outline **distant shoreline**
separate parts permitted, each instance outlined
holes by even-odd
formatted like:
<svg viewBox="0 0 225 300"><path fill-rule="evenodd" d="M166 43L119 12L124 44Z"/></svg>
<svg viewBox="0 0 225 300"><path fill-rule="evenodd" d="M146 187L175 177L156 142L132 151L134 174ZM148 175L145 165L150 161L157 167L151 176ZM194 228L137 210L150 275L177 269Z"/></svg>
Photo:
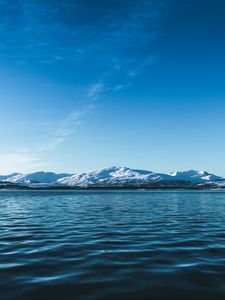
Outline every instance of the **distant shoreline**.
<svg viewBox="0 0 225 300"><path fill-rule="evenodd" d="M121 187L117 186L117 187L113 186L105 187L101 186L89 187L80 187L70 186L72 187L67 186L37 187L38 186L33 187L29 186L9 185L0 185L0 191L3 190L12 190L10 191L25 190L23 191L29 190L33 191L38 190L43 190L62 191L66 190L71 191L85 191L106 190L132 190L141 191L149 190L147 191L156 190L208 190L225 190L225 188L224 187L212 186L205 186L207 185L201 186L170 186L151 186L145 187L141 186L137 187L133 186L125 186Z"/></svg>

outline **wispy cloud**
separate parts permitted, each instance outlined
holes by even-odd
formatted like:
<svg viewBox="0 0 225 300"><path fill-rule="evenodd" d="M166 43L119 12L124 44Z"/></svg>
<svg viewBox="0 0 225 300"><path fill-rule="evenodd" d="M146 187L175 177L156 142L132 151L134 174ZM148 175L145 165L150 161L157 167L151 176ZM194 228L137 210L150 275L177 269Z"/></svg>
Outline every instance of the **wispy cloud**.
<svg viewBox="0 0 225 300"><path fill-rule="evenodd" d="M101 82L97 82L99 83L92 84L88 87L87 92L87 97L90 98L95 98L95 99L104 91L105 87L103 83Z"/></svg>
<svg viewBox="0 0 225 300"><path fill-rule="evenodd" d="M0 0L0 9L5 12L0 21L0 36L1 40L0 47L0 60L10 59L23 64L33 62L46 65L46 68L50 68L54 65L70 64L70 68L79 69L78 65L82 64L82 68L88 73L90 61L94 69L91 82L85 82L86 88L86 97L96 99L105 92L110 91L118 92L133 85L135 78L156 62L156 53L149 53L151 43L159 35L162 21L167 14L169 2L164 0L157 1L151 0L137 0L125 1L107 1L100 4L90 0L76 1L67 0L62 3L40 0L24 0L13 3L9 0Z"/></svg>
<svg viewBox="0 0 225 300"><path fill-rule="evenodd" d="M120 65L124 59L131 58L137 61L146 58L145 48L159 33L162 20L165 16L166 12L166 4L164 4L169 2L164 0L156 1L152 0L126 1L107 1L100 4L90 0L54 2L50 1L23 0L18 2L13 2L9 0L0 0L0 8L3 12L0 23L1 48L2 60L5 56L16 56L16 60L25 62L31 60L47 64L56 64L65 61L72 63L90 58L94 58L97 64L102 64L109 65L113 57L119 60ZM143 49L141 56L137 57L139 50Z"/></svg>
<svg viewBox="0 0 225 300"><path fill-rule="evenodd" d="M18 152L9 153L5 154L0 154L0 159L1 173L4 174L8 174L13 173L18 171L21 172L31 172L40 169L44 169L49 166L46 162L42 162L44 161L38 156L31 152L23 153L22 154L19 150Z"/></svg>
<svg viewBox="0 0 225 300"><path fill-rule="evenodd" d="M47 152L55 150L59 145L64 143L67 139L75 133L77 129L77 127L81 125L84 117L88 114L90 114L95 109L95 105L89 103L86 107L78 109L72 111L65 117L61 120L57 122L57 124L53 123L48 125L50 132L49 142L45 144L39 145L38 145L34 151L34 153L39 154L44 154Z"/></svg>
<svg viewBox="0 0 225 300"><path fill-rule="evenodd" d="M49 169L53 167L50 162L46 161L46 157L54 151L61 145L74 135L77 129L82 123L84 118L89 114L94 111L95 107L93 104L90 104L85 107L73 110L69 114L59 121L54 123L44 122L43 125L47 127L49 132L48 137L48 142L40 144L38 144L33 147L28 148L18 149L11 153L4 153L0 154L0 172L6 174L12 173L17 171L26 173L36 171L42 169Z"/></svg>
<svg viewBox="0 0 225 300"><path fill-rule="evenodd" d="M3 13L0 22L0 60L12 62L19 64L39 64L44 71L49 70L53 77L56 66L61 73L61 65L65 71L70 68L71 74L82 69L88 76L80 80L80 86L71 83L74 91L74 97L85 104L81 108L71 111L55 123L48 120L41 125L46 128L47 141L36 145L28 149L19 149L14 153L0 155L0 166L2 170L15 170L19 167L26 170L41 168L44 164L44 156L56 149L74 135L77 129L82 123L85 117L94 110L96 101L109 92L117 93L133 86L137 77L156 62L157 56L149 50L151 43L159 34L162 20L165 15L166 8L165 1L144 0L118 1L100 1L101 5L91 0L74 1L68 0L63 1L25 0L18 1L0 0L0 9ZM69 76L66 71L63 75Z"/></svg>

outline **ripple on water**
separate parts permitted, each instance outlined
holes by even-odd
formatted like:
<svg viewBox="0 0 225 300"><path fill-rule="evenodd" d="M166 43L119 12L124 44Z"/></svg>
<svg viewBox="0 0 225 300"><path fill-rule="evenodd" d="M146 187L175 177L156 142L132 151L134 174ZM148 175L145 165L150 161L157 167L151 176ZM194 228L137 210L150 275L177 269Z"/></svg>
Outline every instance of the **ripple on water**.
<svg viewBox="0 0 225 300"><path fill-rule="evenodd" d="M115 191L95 192L45 191L10 192L0 192L0 299L14 300L71 299L181 299L225 299L225 236L224 232L225 216L225 192L157 192Z"/></svg>

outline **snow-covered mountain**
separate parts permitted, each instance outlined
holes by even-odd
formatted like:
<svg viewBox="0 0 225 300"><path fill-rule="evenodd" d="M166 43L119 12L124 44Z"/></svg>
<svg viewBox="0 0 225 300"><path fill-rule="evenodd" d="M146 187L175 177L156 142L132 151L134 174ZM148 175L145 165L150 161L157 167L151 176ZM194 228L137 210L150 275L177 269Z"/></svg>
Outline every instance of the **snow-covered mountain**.
<svg viewBox="0 0 225 300"><path fill-rule="evenodd" d="M58 174L51 172L47 172L39 171L41 172L37 172L29 174L13 173L14 174L0 176L0 181L4 182L8 182L16 184L30 185L33 184L42 184L53 185L61 178L68 177L66 176L71 176L71 174L64 173Z"/></svg>
<svg viewBox="0 0 225 300"><path fill-rule="evenodd" d="M175 180L181 180L195 182L202 182L215 181L223 179L222 177L211 174L205 171L200 171L190 170L188 171L178 172L170 173L169 175L175 178Z"/></svg>
<svg viewBox="0 0 225 300"><path fill-rule="evenodd" d="M146 185L150 183L166 181L181 181L193 183L197 184L213 182L218 181L222 181L224 178L202 171L195 171L193 170L181 172L177 172L166 174L159 173L155 173L150 171L133 169L128 168L124 167L113 167L93 171L92 172L77 174L63 178L62 178L57 181L59 184L73 186L80 186L84 187L93 186L115 186L132 185L136 186L141 185Z"/></svg>
<svg viewBox="0 0 225 300"><path fill-rule="evenodd" d="M28 174L15 173L10 175L4 175L0 176L0 181L3 183L8 183L26 186L41 187L57 186L79 187L139 187L144 186L148 187L155 186L171 186L176 187L176 185L182 186L182 185L212 185L220 187L225 187L225 178L208 173L205 171L198 171L192 170L180 172L175 172L167 174L157 173L145 170L132 169L125 167L109 167L111 168L106 168L89 172L70 175L66 173L58 174L50 172L39 172Z"/></svg>

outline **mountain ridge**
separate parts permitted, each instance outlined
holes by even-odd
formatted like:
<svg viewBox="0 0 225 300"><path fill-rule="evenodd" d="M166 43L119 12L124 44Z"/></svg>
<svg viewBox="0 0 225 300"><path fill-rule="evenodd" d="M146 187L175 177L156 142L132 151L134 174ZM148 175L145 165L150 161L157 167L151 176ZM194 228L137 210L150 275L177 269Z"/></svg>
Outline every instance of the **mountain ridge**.
<svg viewBox="0 0 225 300"><path fill-rule="evenodd" d="M172 187L180 187L185 186L192 187L210 186L221 188L225 187L225 177L219 176L203 171L190 170L186 171L179 171L168 173L158 173L146 170L138 169L133 169L126 167L122 167L112 166L114 167L109 167L86 172L72 174L66 173L59 173L41 171L27 174L17 173L6 175L0 175L0 181L2 185L12 184L25 187L59 187L75 187L80 188L103 187L109 188L112 187L129 187L134 188L145 187L147 188L165 186Z"/></svg>

